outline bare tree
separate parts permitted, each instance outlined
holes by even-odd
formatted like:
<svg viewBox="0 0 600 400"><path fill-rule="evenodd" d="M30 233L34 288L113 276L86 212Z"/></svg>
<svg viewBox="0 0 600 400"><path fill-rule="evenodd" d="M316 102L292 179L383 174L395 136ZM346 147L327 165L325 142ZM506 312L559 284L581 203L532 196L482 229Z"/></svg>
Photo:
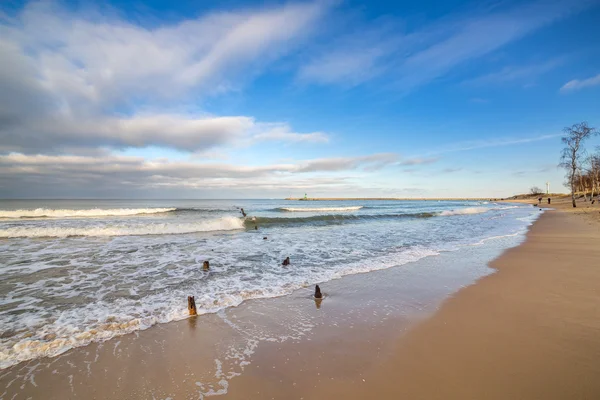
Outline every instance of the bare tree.
<svg viewBox="0 0 600 400"><path fill-rule="evenodd" d="M595 128L589 127L586 121L569 127L565 127L563 131L565 135L562 138L562 142L566 145L562 152L560 167L561 166L567 170L567 180L571 190L572 203L573 207L576 207L575 195L576 189L576 185L582 183L582 181L578 179L580 175L578 171L580 167L584 151L582 147L583 142L592 136L596 134Z"/></svg>
<svg viewBox="0 0 600 400"><path fill-rule="evenodd" d="M597 153L593 154L586 159L586 167L584 168L586 172L585 177L587 184L591 189L591 193L590 200L593 200L595 194L600 194L600 149L599 147Z"/></svg>
<svg viewBox="0 0 600 400"><path fill-rule="evenodd" d="M529 193L532 195L538 195L543 193L542 189L536 186L532 186L534 187L531 187Z"/></svg>

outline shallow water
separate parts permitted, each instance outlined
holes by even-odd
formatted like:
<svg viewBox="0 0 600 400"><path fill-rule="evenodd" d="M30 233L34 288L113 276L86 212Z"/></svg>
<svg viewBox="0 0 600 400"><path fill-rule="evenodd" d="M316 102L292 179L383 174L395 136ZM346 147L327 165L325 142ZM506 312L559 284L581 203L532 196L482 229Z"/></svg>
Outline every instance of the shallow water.
<svg viewBox="0 0 600 400"><path fill-rule="evenodd" d="M539 212L533 207L481 202L357 201L296 202L276 200L86 201L1 201L0 209L0 367L5 368L20 361L59 354L71 348L187 317L187 295L194 295L200 313L214 312L239 304L247 299L280 296L311 284L328 281L342 276L405 265L423 258L487 243L499 238L520 238ZM210 272L202 272L202 262L210 260ZM289 255L292 264L285 268L280 262ZM242 217L240 208L244 208L247 218Z"/></svg>

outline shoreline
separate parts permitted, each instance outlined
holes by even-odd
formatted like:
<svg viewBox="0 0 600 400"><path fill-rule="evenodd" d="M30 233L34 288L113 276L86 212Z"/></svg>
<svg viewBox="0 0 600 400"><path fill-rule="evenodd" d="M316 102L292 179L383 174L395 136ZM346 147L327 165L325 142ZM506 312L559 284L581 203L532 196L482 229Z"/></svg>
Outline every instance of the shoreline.
<svg viewBox="0 0 600 400"><path fill-rule="evenodd" d="M490 263L483 261L485 246L469 248L477 256L464 258L463 252L446 253L405 266L345 277L321 285L326 297L320 308L312 298L312 288L301 289L288 296L273 299L251 300L238 307L162 325L70 351L52 359L37 359L0 372L0 383L7 388L0 398L10 398L15 392L22 396L53 398L80 397L89 398L203 398L214 395L232 399L261 398L317 398L339 396L358 400L366 397L405 398L565 398L600 394L592 376L600 372L596 361L600 355L600 324L589 315L598 315L598 293L586 294L587 314L578 316L568 306L584 306L580 298L561 303L555 296L581 293L600 278L591 268L600 255L593 247L598 238L598 226L589 223L590 218L549 210L530 226L523 243L498 253ZM569 256L570 272L582 269L588 274L582 282L559 268L563 257L576 250L576 257ZM593 332L564 329L560 312ZM569 286L561 294L553 285L557 278L560 283L573 281L578 291ZM570 380L566 391L546 382ZM545 257L540 266L530 261L539 256ZM558 371L546 369L546 365L556 365L561 360Z"/></svg>

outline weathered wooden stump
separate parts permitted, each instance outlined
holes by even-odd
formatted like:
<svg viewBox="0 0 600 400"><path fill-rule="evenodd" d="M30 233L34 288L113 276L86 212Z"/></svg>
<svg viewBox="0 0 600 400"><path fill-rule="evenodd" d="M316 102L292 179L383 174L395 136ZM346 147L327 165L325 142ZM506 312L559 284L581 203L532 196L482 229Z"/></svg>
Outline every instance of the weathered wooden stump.
<svg viewBox="0 0 600 400"><path fill-rule="evenodd" d="M316 285L315 289L315 293L314 297L317 299L322 299L322 295L319 285Z"/></svg>
<svg viewBox="0 0 600 400"><path fill-rule="evenodd" d="M203 269L204 271L208 271L210 267L209 262L210 261L204 261L203 264Z"/></svg>
<svg viewBox="0 0 600 400"><path fill-rule="evenodd" d="M194 316L197 315L197 311L196 307L195 300L194 296L188 296L188 308L189 314L190 316Z"/></svg>

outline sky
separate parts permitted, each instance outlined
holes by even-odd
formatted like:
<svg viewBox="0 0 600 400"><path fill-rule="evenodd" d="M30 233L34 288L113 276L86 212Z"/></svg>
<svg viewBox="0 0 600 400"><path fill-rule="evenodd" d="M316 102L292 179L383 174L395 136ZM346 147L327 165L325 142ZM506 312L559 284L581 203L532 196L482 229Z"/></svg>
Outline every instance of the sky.
<svg viewBox="0 0 600 400"><path fill-rule="evenodd" d="M558 166L563 128L583 121L600 128L600 1L338 1L162 1L64 2L3 0L0 9L0 198L278 198L290 196L383 197L507 197L550 182L551 192L565 192L564 173ZM590 153L600 144L598 136L585 145Z"/></svg>

